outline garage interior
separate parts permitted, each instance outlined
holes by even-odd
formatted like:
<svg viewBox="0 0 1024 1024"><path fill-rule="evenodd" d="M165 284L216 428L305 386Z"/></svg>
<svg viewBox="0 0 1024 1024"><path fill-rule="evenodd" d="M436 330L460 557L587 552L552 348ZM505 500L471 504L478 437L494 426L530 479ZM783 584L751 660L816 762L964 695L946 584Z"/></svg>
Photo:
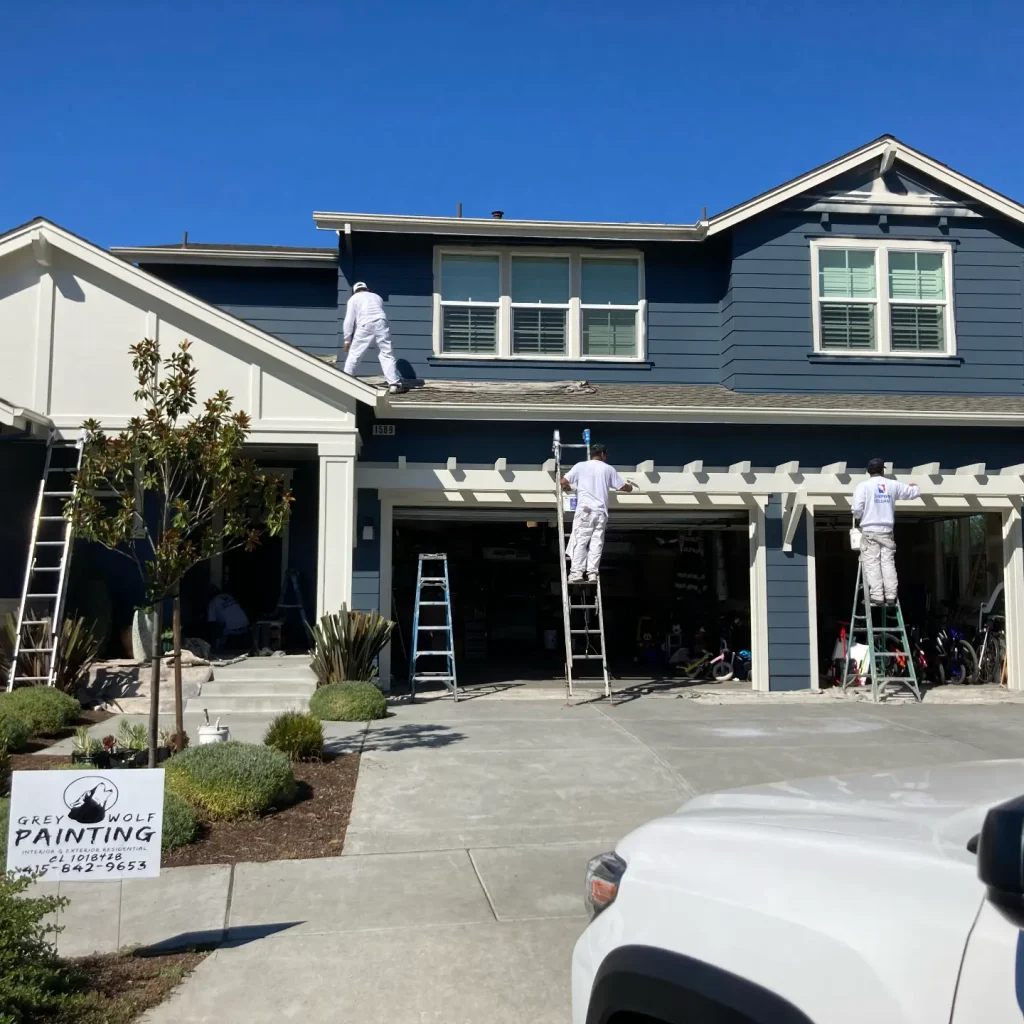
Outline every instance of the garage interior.
<svg viewBox="0 0 1024 1024"><path fill-rule="evenodd" d="M969 638L978 625L979 610L1003 581L1002 519L998 513L962 514L896 512L896 559L900 601L908 631L919 629L924 636L934 636L941 628L951 626L965 630ZM822 684L841 628L849 623L858 563L849 541L850 515L815 513L815 558L819 660ZM1001 601L993 611L1002 613Z"/></svg>
<svg viewBox="0 0 1024 1024"><path fill-rule="evenodd" d="M492 509L456 510L394 508L392 616L398 621L398 643L391 646L395 679L407 678L418 553L447 552L451 585L456 658L460 687L521 681L549 681L564 684L564 642L556 527L550 509L525 509L516 515ZM602 560L601 577L609 671L618 680L680 679L685 673L668 661L695 657L702 647L717 656L720 636L734 649L750 649L749 548L746 512L641 514L620 511L611 517ZM599 661L579 671L579 684L600 683Z"/></svg>

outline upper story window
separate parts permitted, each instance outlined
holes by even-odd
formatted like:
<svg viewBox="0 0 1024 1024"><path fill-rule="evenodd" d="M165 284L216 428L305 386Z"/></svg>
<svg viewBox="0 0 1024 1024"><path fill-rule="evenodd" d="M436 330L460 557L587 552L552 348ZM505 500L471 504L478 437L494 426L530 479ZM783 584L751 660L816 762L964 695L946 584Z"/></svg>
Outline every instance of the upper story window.
<svg viewBox="0 0 1024 1024"><path fill-rule="evenodd" d="M435 261L435 352L442 355L534 359L638 359L643 357L644 331L643 265L639 254L501 249L497 251L438 249Z"/></svg>
<svg viewBox="0 0 1024 1024"><path fill-rule="evenodd" d="M901 356L955 355L955 328L952 297L952 251L949 242L829 238L811 240L811 260L813 283L813 330L815 351L843 355L871 354Z"/></svg>

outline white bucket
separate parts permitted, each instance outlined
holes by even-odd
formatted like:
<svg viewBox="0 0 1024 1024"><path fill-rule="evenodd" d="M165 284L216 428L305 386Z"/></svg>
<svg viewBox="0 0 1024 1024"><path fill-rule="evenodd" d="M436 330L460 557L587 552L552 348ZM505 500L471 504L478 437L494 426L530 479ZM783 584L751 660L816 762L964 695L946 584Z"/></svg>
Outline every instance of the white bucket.
<svg viewBox="0 0 1024 1024"><path fill-rule="evenodd" d="M202 745L216 743L227 742L230 736L230 729L226 726L221 726L219 717L214 724L207 724L199 726L198 730L199 744Z"/></svg>

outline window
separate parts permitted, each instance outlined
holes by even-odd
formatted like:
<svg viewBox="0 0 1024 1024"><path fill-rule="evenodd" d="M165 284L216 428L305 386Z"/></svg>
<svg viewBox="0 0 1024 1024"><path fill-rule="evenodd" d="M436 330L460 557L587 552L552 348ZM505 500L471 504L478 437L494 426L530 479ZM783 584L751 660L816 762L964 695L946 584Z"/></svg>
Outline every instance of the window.
<svg viewBox="0 0 1024 1024"><path fill-rule="evenodd" d="M494 354L497 350L497 326L500 292L499 259L497 255L454 255L443 255L441 262L441 351L447 353L472 354Z"/></svg>
<svg viewBox="0 0 1024 1024"><path fill-rule="evenodd" d="M643 266L639 254L530 249L493 251L437 249L435 267L435 352L441 355L533 359L637 359L643 356L644 331Z"/></svg>
<svg viewBox="0 0 1024 1024"><path fill-rule="evenodd" d="M816 239L810 242L814 293L813 325L815 350L828 354L925 355L951 355L955 353L955 332L951 296L952 252L949 243L896 240Z"/></svg>

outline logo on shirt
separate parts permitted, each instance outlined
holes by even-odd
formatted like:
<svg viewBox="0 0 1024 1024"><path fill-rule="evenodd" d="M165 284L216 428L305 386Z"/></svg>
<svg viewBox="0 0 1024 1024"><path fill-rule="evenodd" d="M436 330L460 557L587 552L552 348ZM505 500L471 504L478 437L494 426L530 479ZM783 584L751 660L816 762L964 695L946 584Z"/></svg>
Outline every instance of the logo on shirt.
<svg viewBox="0 0 1024 1024"><path fill-rule="evenodd" d="M874 500L874 504L891 504L891 498L888 494L886 488L886 484L883 482L876 485Z"/></svg>

